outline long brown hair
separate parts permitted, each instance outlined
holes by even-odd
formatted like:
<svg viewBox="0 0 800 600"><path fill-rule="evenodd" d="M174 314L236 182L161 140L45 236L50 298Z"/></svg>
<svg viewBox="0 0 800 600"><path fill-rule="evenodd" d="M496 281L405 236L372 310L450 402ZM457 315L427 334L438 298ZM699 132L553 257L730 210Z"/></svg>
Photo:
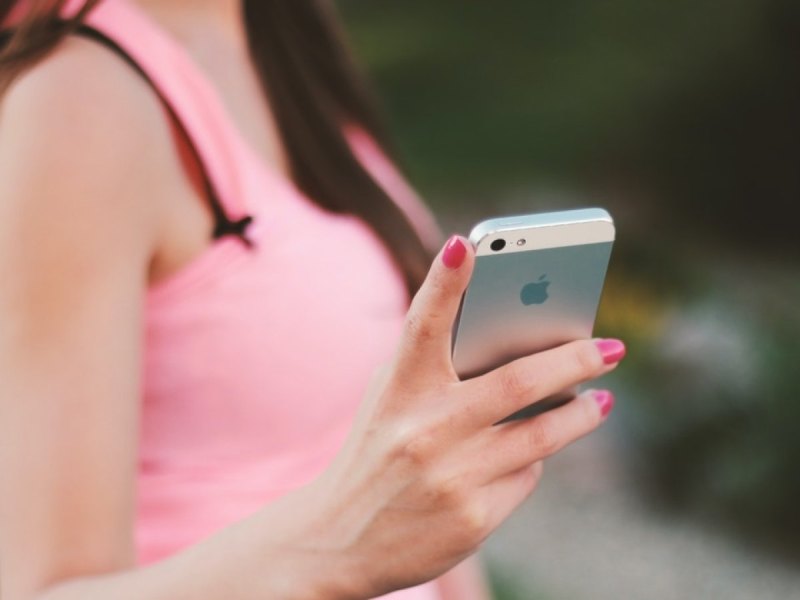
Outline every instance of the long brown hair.
<svg viewBox="0 0 800 600"><path fill-rule="evenodd" d="M387 247L403 274L410 294L418 288L428 268L430 255L404 214L357 160L345 136L343 125L354 124L364 129L392 157L392 147L375 107L375 102L344 40L344 36L330 0L242 0L250 53L264 91L269 90L270 109L275 116L295 184L313 201L330 211L354 214L368 224ZM90 10L102 0L89 0L72 16L65 18L62 13L67 0L31 0L0 54L0 94L4 91L15 77L52 51L63 38L76 30ZM0 23L6 21L18 0L0 0Z"/></svg>

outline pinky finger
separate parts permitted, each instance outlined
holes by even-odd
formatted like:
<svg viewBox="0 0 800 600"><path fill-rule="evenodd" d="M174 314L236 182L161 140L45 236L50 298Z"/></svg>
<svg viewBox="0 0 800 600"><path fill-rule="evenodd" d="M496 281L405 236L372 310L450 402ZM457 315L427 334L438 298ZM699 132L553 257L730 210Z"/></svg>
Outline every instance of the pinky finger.
<svg viewBox="0 0 800 600"><path fill-rule="evenodd" d="M597 428L605 419L614 404L613 395L606 390L587 390L566 404L534 417L510 422L496 426L486 432L482 441L484 445L479 453L483 460L475 468L475 478L481 482L492 482L507 474L512 474L527 466L550 456L565 446Z"/></svg>
<svg viewBox="0 0 800 600"><path fill-rule="evenodd" d="M543 467L542 461L538 461L501 477L482 488L487 495L486 505L490 507L487 522L490 530L492 531L508 518L519 505L533 493L542 475Z"/></svg>

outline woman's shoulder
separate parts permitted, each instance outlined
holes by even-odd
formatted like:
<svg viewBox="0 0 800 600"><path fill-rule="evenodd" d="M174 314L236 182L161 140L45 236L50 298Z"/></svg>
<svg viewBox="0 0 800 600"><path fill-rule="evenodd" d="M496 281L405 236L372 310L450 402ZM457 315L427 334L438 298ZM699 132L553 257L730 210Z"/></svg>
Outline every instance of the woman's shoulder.
<svg viewBox="0 0 800 600"><path fill-rule="evenodd" d="M93 142L112 141L121 149L153 135L163 120L163 113L158 99L143 78L114 52L94 41L76 36L68 36L51 53L15 78L5 93L0 106L0 124L5 132L24 125L26 137L44 135L54 144L87 146Z"/></svg>
<svg viewBox="0 0 800 600"><path fill-rule="evenodd" d="M110 50L88 39L68 37L52 52L13 80L0 101L0 191L4 212L17 221L48 223L48 232L66 244L82 244L91 253L110 243L118 244L117 250L128 251L152 237L158 226L158 189L163 183L163 155L169 151L170 132L168 120L158 98L136 71ZM78 229L80 236L74 230L75 223L84 223ZM140 252L149 252L149 248L139 247Z"/></svg>

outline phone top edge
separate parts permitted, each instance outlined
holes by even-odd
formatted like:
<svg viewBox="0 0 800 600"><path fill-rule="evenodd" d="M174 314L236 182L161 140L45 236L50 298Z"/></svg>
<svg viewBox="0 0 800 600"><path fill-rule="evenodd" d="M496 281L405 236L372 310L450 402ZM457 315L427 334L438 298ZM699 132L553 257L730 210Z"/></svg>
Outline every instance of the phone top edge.
<svg viewBox="0 0 800 600"><path fill-rule="evenodd" d="M481 222L472 229L469 238L478 255L494 255L522 251L592 243L613 242L615 238L615 230L613 220L608 212L601 208L582 209L513 216L491 219ZM509 242L500 252L489 249L491 244L495 239L507 237Z"/></svg>
<svg viewBox="0 0 800 600"><path fill-rule="evenodd" d="M488 234L514 230L531 227L554 226L567 225L576 223L598 221L605 222L613 226L613 220L608 212L601 208L588 208L582 209L528 214L489 219L478 224L470 231L469 239L475 244Z"/></svg>

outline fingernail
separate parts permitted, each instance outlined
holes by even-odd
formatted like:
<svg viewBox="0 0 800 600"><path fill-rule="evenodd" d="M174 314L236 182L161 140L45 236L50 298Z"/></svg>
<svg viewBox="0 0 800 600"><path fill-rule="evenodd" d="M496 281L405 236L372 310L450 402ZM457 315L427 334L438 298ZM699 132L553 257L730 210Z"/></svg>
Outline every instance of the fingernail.
<svg viewBox="0 0 800 600"><path fill-rule="evenodd" d="M456 269L461 266L466 255L466 247L459 236L453 235L446 243L442 256L442 260L445 266L450 269Z"/></svg>
<svg viewBox="0 0 800 600"><path fill-rule="evenodd" d="M601 415L605 418L610 412L614 405L614 396L609 390L595 390L592 394L600 409Z"/></svg>
<svg viewBox="0 0 800 600"><path fill-rule="evenodd" d="M602 339L595 342L595 343L601 354L605 364L611 364L619 362L626 355L626 349L624 344L622 341L615 339Z"/></svg>

